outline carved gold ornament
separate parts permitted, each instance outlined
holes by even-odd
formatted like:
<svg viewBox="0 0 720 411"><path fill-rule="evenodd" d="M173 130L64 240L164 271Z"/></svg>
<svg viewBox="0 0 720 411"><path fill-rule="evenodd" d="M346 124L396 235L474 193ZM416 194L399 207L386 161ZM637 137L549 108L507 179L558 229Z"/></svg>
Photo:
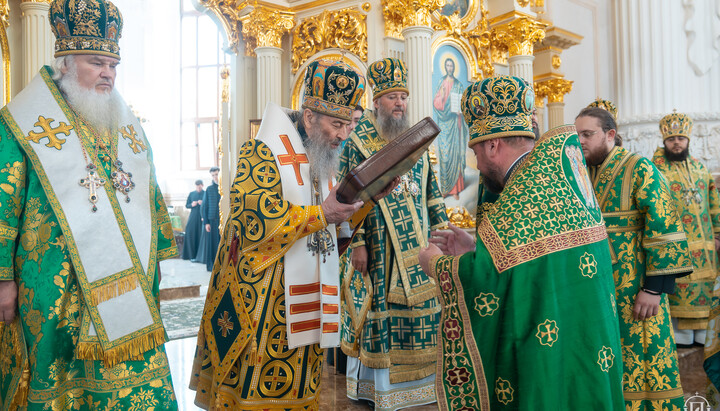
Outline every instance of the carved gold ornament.
<svg viewBox="0 0 720 411"><path fill-rule="evenodd" d="M258 47L281 47L282 36L293 28L294 24L294 13L269 9L269 8L258 6L246 16L241 18L242 26L242 33L248 43L248 47L246 54L254 53L254 49ZM250 48L251 45L255 47Z"/></svg>
<svg viewBox="0 0 720 411"><path fill-rule="evenodd" d="M559 69L562 63L561 58L559 55L553 55L552 58L551 64L554 69Z"/></svg>
<svg viewBox="0 0 720 411"><path fill-rule="evenodd" d="M361 9L365 12L367 13L368 12L371 10L371 4L368 2L366 2L362 4Z"/></svg>
<svg viewBox="0 0 720 411"><path fill-rule="evenodd" d="M465 207L461 206L457 206L455 207L448 207L446 210L448 217L449 222L457 227L462 228L473 228L476 226L475 217L471 215Z"/></svg>
<svg viewBox="0 0 720 411"><path fill-rule="evenodd" d="M526 16L521 16L507 23L492 28L493 38L503 49L508 51L510 57L521 55L533 55L533 49L534 43L541 41L544 37L546 24L538 22Z"/></svg>
<svg viewBox="0 0 720 411"><path fill-rule="evenodd" d="M250 7L248 1L224 0L198 0L199 5L203 6L215 14L221 22L228 37L229 47L237 53L240 37L241 19Z"/></svg>
<svg viewBox="0 0 720 411"><path fill-rule="evenodd" d="M337 48L345 50L360 57L363 61L367 61L368 46L366 16L358 11L347 9L333 11L325 11L318 15L305 19L295 30L293 35L292 56L292 70L294 74L309 58L322 50L329 48Z"/></svg>
<svg viewBox="0 0 720 411"><path fill-rule="evenodd" d="M402 38L402 30L408 27L415 26L432 26L432 13L445 5L445 0L381 0L385 25L385 35L389 37Z"/></svg>
<svg viewBox="0 0 720 411"><path fill-rule="evenodd" d="M445 36L455 40L455 45L464 51L469 60L472 78L480 78L494 75L491 40L492 36L488 23L488 14L484 0L470 1L470 7L464 17L456 13L449 16L441 15L438 10L432 14L435 20L432 28L436 31L445 31L445 35L433 44L433 50L446 41ZM480 6L480 18L472 29L467 29L469 25L477 16L478 2ZM468 44L475 50L470 50Z"/></svg>
<svg viewBox="0 0 720 411"><path fill-rule="evenodd" d="M535 92L537 97L547 97L549 103L562 103L564 100L564 96L572 90L573 81L566 80L562 78L553 78L551 79L535 83Z"/></svg>

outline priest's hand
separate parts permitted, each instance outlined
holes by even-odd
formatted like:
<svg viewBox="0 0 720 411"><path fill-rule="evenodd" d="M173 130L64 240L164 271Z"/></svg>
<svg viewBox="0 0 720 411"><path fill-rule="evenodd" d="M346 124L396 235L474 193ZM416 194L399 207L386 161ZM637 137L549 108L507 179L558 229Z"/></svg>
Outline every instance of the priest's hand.
<svg viewBox="0 0 720 411"><path fill-rule="evenodd" d="M633 316L635 320L646 320L654 316L658 313L661 294L655 295L640 290L636 296L633 312Z"/></svg>
<svg viewBox="0 0 720 411"><path fill-rule="evenodd" d="M432 276L433 271L433 267L430 266L430 262L434 257L443 255L443 253L439 247L432 243L430 243L427 248L422 248L418 256L420 264L423 270L428 276Z"/></svg>
<svg viewBox="0 0 720 411"><path fill-rule="evenodd" d="M323 202L321 206L325 219L328 224L337 224L346 220L349 218L362 207L364 203L360 201L350 204L340 203L337 199L336 192L339 185L335 185L331 190L327 197Z"/></svg>
<svg viewBox="0 0 720 411"><path fill-rule="evenodd" d="M383 191L374 196L373 199L376 202L390 194L399 184L401 180L401 177L397 176L383 189Z"/></svg>
<svg viewBox="0 0 720 411"><path fill-rule="evenodd" d="M720 254L720 238L715 238L715 244L716 252L719 252Z"/></svg>
<svg viewBox="0 0 720 411"><path fill-rule="evenodd" d="M211 230L211 225L209 224L205 224L205 226L206 232L210 232Z"/></svg>
<svg viewBox="0 0 720 411"><path fill-rule="evenodd" d="M366 246L362 245L352 249L351 255L351 262L353 267L358 271L362 273L367 272L368 252Z"/></svg>
<svg viewBox="0 0 720 411"><path fill-rule="evenodd" d="M17 294L18 292L17 285L14 280L5 280L0 282L0 322L3 322L7 324L11 323L15 317L17 309Z"/></svg>
<svg viewBox="0 0 720 411"><path fill-rule="evenodd" d="M456 256L475 250L475 240L468 232L449 223L449 230L438 230L431 232L431 236L429 242L439 247L443 254Z"/></svg>

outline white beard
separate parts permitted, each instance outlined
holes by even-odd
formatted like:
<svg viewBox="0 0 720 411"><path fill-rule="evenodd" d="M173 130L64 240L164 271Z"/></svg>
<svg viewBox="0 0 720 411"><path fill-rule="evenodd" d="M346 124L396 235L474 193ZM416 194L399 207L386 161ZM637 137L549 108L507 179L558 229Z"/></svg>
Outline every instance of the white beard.
<svg viewBox="0 0 720 411"><path fill-rule="evenodd" d="M339 149L334 149L326 142L322 133L311 129L307 131L308 137L303 143L306 149L310 166L310 171L311 177L320 179L325 178L331 179L337 173L339 166Z"/></svg>
<svg viewBox="0 0 720 411"><path fill-rule="evenodd" d="M120 114L124 104L119 94L115 89L108 93L99 93L92 89L87 89L79 85L75 67L71 65L68 72L58 81L58 86L63 93L70 107L86 120L99 132L104 133L111 133L119 129Z"/></svg>

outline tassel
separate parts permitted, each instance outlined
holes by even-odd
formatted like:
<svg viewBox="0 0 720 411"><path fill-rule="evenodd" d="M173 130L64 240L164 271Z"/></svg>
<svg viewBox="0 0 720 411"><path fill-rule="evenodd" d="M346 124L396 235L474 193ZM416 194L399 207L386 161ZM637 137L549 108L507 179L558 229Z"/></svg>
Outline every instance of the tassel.
<svg viewBox="0 0 720 411"><path fill-rule="evenodd" d="M114 298L136 289L139 284L136 276L133 274L119 279L115 281L93 288L91 292L92 300L95 306Z"/></svg>
<svg viewBox="0 0 720 411"><path fill-rule="evenodd" d="M126 361L142 359L144 353L165 343L165 333L164 329L160 328L142 336L133 339L107 350L103 350L101 344L97 342L79 342L76 348L76 355L78 359L88 360L103 361L106 368L111 368L122 362Z"/></svg>

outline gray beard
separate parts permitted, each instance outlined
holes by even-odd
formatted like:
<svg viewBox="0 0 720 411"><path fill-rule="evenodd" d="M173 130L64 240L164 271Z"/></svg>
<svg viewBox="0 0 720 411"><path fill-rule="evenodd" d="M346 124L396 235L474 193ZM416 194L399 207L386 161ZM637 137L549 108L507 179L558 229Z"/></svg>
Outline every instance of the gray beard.
<svg viewBox="0 0 720 411"><path fill-rule="evenodd" d="M87 89L80 86L77 80L77 73L73 66L58 82L58 85L69 105L93 127L99 132L104 133L112 133L119 129L120 114L124 104L121 98L115 89L108 93L99 93L92 89Z"/></svg>
<svg viewBox="0 0 720 411"><path fill-rule="evenodd" d="M380 133L383 137L389 141L393 140L398 136L409 128L409 123L405 112L400 119L393 118L392 113L385 112L382 108L378 109L376 114Z"/></svg>
<svg viewBox="0 0 720 411"><path fill-rule="evenodd" d="M307 153L310 166L310 170L311 178L315 179L332 178L337 173L339 166L339 149L332 148L327 142L321 131L312 128L307 131L308 138L304 139L303 144Z"/></svg>

